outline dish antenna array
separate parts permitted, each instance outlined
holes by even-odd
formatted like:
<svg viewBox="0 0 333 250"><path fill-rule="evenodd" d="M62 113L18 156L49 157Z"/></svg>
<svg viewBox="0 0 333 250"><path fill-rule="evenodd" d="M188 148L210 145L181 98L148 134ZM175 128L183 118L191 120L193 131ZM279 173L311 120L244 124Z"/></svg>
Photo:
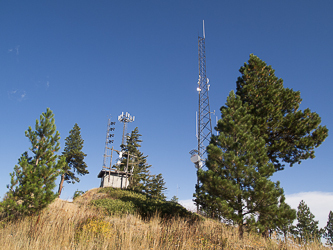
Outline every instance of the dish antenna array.
<svg viewBox="0 0 333 250"><path fill-rule="evenodd" d="M203 23L203 37L198 36L198 58L199 76L197 90L199 98L199 104L198 111L196 119L196 135L198 143L197 149L192 150L190 151L191 157L191 161L194 163L197 170L205 166L206 154L206 148L208 145L212 134L211 115L209 101L209 96L208 94L210 85L209 84L209 80L206 75L206 66L205 43L205 31L204 20ZM199 180L197 180L197 184L199 187ZM199 205L197 205L197 212L199 209Z"/></svg>
<svg viewBox="0 0 333 250"><path fill-rule="evenodd" d="M123 128L122 145L125 145L125 135L126 127L126 123L133 122L135 119L135 117L130 115L127 111L124 116L124 112L122 112L122 114L118 116L118 121L122 122L124 123Z"/></svg>
<svg viewBox="0 0 333 250"><path fill-rule="evenodd" d="M111 145L113 144L114 140L113 141L114 136L114 132L113 132L115 129L115 122L112 122L110 117L108 120L106 136L105 148L104 155L103 164L103 168L107 168L106 164L107 164L109 158L112 157L111 154L110 149L111 151ZM112 158L110 161L110 166L109 166L111 169L111 164Z"/></svg>

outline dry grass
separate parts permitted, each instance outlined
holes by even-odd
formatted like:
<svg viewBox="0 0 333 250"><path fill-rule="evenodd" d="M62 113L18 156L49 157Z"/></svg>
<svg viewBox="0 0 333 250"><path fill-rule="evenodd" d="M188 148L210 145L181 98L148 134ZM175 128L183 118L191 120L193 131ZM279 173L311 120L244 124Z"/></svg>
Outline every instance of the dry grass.
<svg viewBox="0 0 333 250"><path fill-rule="evenodd" d="M286 246L274 239L266 240L256 234L245 234L244 239L239 241L237 228L209 220L193 223L177 218L170 220L161 219L157 216L148 221L143 221L137 216L132 215L118 216L105 216L100 212L88 207L82 199L71 203L57 199L38 217L26 218L19 221L0 225L0 249L63 249L127 249L131 250L148 249L266 249L285 249ZM326 249L319 244L300 246L290 241L287 249ZM92 191L87 199L96 194Z"/></svg>

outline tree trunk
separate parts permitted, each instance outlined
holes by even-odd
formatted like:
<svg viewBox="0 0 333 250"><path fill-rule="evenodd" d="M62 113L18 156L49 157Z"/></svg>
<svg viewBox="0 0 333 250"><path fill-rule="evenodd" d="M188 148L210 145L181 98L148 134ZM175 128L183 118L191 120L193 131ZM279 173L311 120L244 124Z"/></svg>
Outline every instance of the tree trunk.
<svg viewBox="0 0 333 250"><path fill-rule="evenodd" d="M238 224L239 229L238 227L239 233L239 238L242 239L243 239L243 234L244 232L243 227L243 223L244 222Z"/></svg>
<svg viewBox="0 0 333 250"><path fill-rule="evenodd" d="M241 221L238 223L239 231L239 238L242 239L243 237L244 229L243 224L244 226L243 214L243 210L242 207L239 211L238 209L238 214L239 218L237 218ZM238 195L238 205L242 206L242 199L241 195ZM239 183L238 177L237 179L237 183Z"/></svg>
<svg viewBox="0 0 333 250"><path fill-rule="evenodd" d="M288 250L287 237L287 232L285 231L283 232L284 236L284 246L285 250Z"/></svg>
<svg viewBox="0 0 333 250"><path fill-rule="evenodd" d="M62 174L61 177L61 181L59 185L58 196L59 199L60 197L63 186L64 178L65 178L65 174Z"/></svg>
<svg viewBox="0 0 333 250"><path fill-rule="evenodd" d="M262 233L262 235L265 239L269 238L269 229L267 228L266 227Z"/></svg>

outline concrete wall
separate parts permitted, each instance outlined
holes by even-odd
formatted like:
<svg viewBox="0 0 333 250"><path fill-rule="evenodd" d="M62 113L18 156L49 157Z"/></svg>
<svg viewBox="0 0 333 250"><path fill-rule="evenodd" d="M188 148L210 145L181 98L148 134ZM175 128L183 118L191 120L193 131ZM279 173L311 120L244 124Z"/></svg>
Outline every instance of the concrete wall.
<svg viewBox="0 0 333 250"><path fill-rule="evenodd" d="M106 187L123 188L127 188L127 187L129 184L129 180L127 177L127 182L125 176L119 175L120 176L111 174L111 176L107 175L104 175L101 179L101 187Z"/></svg>

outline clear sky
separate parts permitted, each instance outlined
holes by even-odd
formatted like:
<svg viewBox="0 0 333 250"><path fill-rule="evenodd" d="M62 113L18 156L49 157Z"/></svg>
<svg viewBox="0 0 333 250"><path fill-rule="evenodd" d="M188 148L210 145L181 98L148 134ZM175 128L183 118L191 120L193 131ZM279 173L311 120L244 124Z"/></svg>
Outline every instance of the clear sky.
<svg viewBox="0 0 333 250"><path fill-rule="evenodd" d="M152 173L162 173L166 182L168 200L175 194L185 203L192 198L196 181L195 166L191 163L189 151L197 147L195 132L195 114L198 104L197 84L198 76L198 35L202 35L202 20L205 20L207 74L211 85L209 94L211 109L220 118L219 109L225 102L230 91L235 89L240 67L248 60L252 52L274 68L278 77L284 79L284 86L301 92L301 109L309 108L321 116L323 125L331 129L333 125L331 100L333 92L333 82L331 74L333 66L333 2L329 0L315 1L199 1L195 0L169 1L84 1L13 1L0 1L0 127L2 134L0 141L1 172L0 179L0 195L3 199L12 171L20 155L31 146L23 133L49 107L54 112L57 128L61 135L61 145L63 150L64 140L75 123L79 124L84 142L83 151L87 154L86 161L90 174L81 178L81 182L75 185L65 184L61 198L70 199L76 190L84 191L99 186L100 180L96 177L102 167L107 121L109 114L114 122L122 112L128 112L137 118L128 127L128 133L137 127L142 135L142 152L148 156L148 163L152 165ZM332 169L331 161L333 140L331 136L316 150L316 158L276 173L272 180L279 180L294 208L303 197L311 210L317 211L318 199L326 203L315 214L322 226L326 224L329 210L333 210ZM119 148L122 134L122 124L116 123L114 148Z"/></svg>

